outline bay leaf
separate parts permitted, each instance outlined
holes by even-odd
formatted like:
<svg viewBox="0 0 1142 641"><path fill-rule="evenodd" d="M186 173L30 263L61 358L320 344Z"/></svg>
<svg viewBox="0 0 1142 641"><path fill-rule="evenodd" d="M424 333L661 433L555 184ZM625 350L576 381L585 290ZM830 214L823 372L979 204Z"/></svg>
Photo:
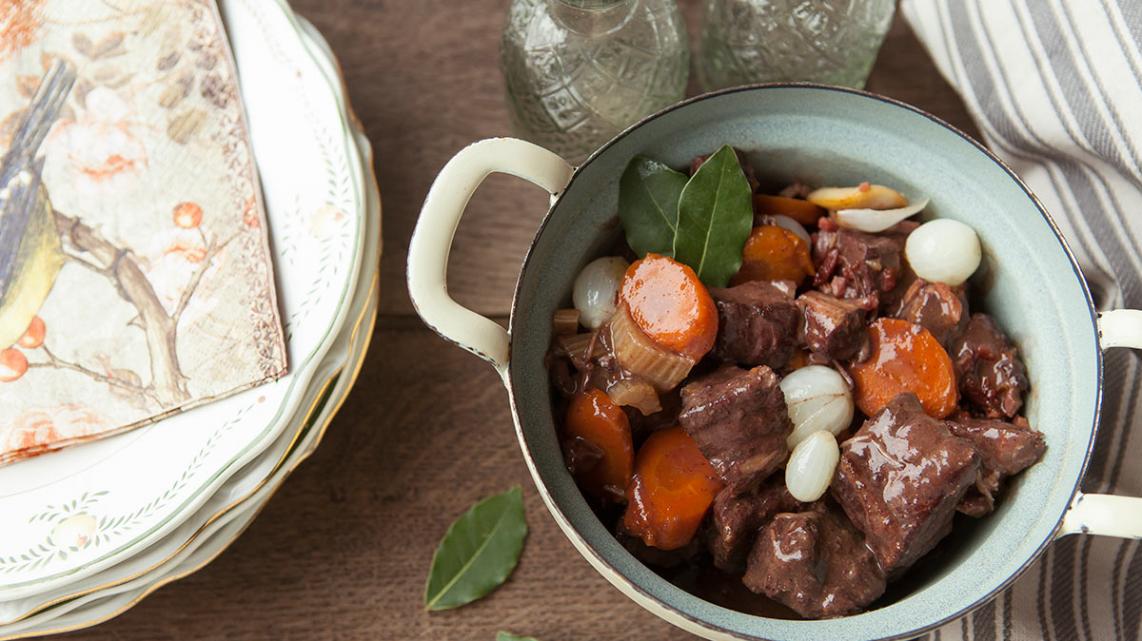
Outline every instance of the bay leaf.
<svg viewBox="0 0 1142 641"><path fill-rule="evenodd" d="M539 641L533 637L516 635L505 631L498 631L496 637L496 641Z"/></svg>
<svg viewBox="0 0 1142 641"><path fill-rule="evenodd" d="M677 223L679 198L687 181L687 176L657 161L641 156L635 156L628 164L621 178L619 198L619 216L623 225L628 245L640 258L651 252L672 256Z"/></svg>
<svg viewBox="0 0 1142 641"><path fill-rule="evenodd" d="M674 238L673 251L675 259L690 266L707 286L724 287L741 266L743 248L752 228L753 216L751 189L732 147L724 145L704 162L685 185L679 198L677 231Z"/></svg>
<svg viewBox="0 0 1142 641"><path fill-rule="evenodd" d="M429 573L425 595L425 608L431 611L444 610L462 606L484 597L507 579L517 565L527 531L520 486L516 486L503 493L488 497L477 503L451 525L436 550Z"/></svg>

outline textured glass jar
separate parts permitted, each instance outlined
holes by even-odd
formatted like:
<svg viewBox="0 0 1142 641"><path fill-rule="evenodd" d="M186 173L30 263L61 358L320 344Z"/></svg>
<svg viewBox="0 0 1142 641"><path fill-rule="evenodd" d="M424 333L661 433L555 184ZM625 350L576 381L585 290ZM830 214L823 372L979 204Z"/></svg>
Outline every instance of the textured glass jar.
<svg viewBox="0 0 1142 641"><path fill-rule="evenodd" d="M502 41L501 58L509 105L516 134L548 148L577 163L635 120L683 99L688 77L689 55L684 25L675 0L513 0Z"/></svg>
<svg viewBox="0 0 1142 641"><path fill-rule="evenodd" d="M896 0L706 0L698 65L698 77L703 89L710 90L752 83L784 81L809 81L859 88L863 87L892 19Z"/></svg>

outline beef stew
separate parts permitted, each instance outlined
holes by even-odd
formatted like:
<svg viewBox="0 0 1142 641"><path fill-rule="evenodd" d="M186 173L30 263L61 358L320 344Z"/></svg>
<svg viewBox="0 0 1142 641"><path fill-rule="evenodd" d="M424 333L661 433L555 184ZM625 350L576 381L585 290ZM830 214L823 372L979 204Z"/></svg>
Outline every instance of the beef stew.
<svg viewBox="0 0 1142 641"><path fill-rule="evenodd" d="M727 607L772 616L837 617L876 607L884 592L951 533L957 519L981 518L993 511L1007 479L1036 463L1045 452L1045 439L1018 413L1030 384L1016 347L987 313L969 309L970 274L979 263L978 240L953 266L909 259L909 237L924 226L904 219L923 208L891 188L865 183L854 187L811 189L802 184L764 194L744 154L726 147L691 164L688 186L716 169L723 172L718 197L705 204L675 193L678 215L670 234L705 233L709 253L636 253L625 247L608 261L623 277L593 280L589 297L576 291L578 317L610 319L560 330L547 357L567 466L598 515L635 556L678 585ZM719 209L727 202L747 202L746 211ZM740 165L726 180L726 157ZM624 227L650 219L623 215ZM594 301L595 308L579 308L580 299ZM741 222L754 228L740 234Z"/></svg>

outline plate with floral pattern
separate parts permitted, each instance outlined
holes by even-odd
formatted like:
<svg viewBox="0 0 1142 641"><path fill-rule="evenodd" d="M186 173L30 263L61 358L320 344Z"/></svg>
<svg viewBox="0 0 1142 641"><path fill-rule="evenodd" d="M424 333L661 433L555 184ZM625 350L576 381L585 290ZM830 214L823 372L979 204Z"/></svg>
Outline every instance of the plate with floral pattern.
<svg viewBox="0 0 1142 641"><path fill-rule="evenodd" d="M359 171L361 160L347 116L339 100L339 82L308 52L289 12L277 2L234 0L223 3L228 30L244 35L231 41L267 208L280 305L286 334L291 372L282 379L122 435L0 468L0 522L6 525L0 541L0 601L19 599L75 582L114 564L162 538L202 506L227 480L262 453L291 422L317 369L347 319L350 299L360 275L366 217L366 188Z"/></svg>
<svg viewBox="0 0 1142 641"><path fill-rule="evenodd" d="M198 534L149 571L99 590L55 604L14 624L0 626L0 641L66 632L93 625L123 613L160 587L191 574L205 566L237 539L279 489L291 472L315 450L329 424L351 389L368 348L378 301L375 285L368 300L360 302L363 322L352 332L347 326L341 344L333 350L340 353L328 362L328 371L332 373L331 387L320 385L311 387L313 411L299 418L297 438L274 472L247 499L233 509L206 522Z"/></svg>
<svg viewBox="0 0 1142 641"><path fill-rule="evenodd" d="M290 425L262 455L247 465L217 491L197 512L160 540L138 551L121 562L85 578L49 591L11 601L0 601L0 638L32 625L37 629L46 621L65 612L75 612L80 603L94 603L107 593L117 593L159 578L203 538L210 538L226 522L268 498L266 488L274 485L297 464L300 451L310 452L315 448L320 435L355 380L371 335L376 314L380 229L380 202L375 182L371 178L372 157L367 137L354 127L362 157L361 175L368 181L367 205L366 246L361 259L365 269L353 295L350 316L335 344L326 355ZM308 45L318 55L326 56L329 73L337 73L331 54L309 24L302 22L299 27L306 31ZM89 536L89 531L76 529L72 536Z"/></svg>
<svg viewBox="0 0 1142 641"><path fill-rule="evenodd" d="M307 404L312 403L311 411L298 417L297 432L287 439L293 447L274 456L278 462L273 473L259 480L257 488L243 501L222 513L196 515L193 520L202 520L194 536L180 545L168 545L166 556L143 572L113 580L102 576L113 574L119 566L90 578L107 583L99 589L84 592L77 596L58 599L11 624L0 625L0 641L11 639L59 633L93 625L124 612L159 587L197 571L237 539L281 486L290 473L313 451L324 430L348 394L367 350L377 303L375 292L361 311L363 321L356 332L344 332L355 336L334 349L340 353L320 368L330 375L325 384L313 386Z"/></svg>
<svg viewBox="0 0 1142 641"><path fill-rule="evenodd" d="M208 523L201 533L162 563L145 574L69 601L62 602L12 625L0 626L0 641L67 632L95 625L121 614L161 587L198 571L228 548L251 523L293 470L315 450L332 418L349 392L367 350L377 303L375 290L364 315L366 321L347 346L348 353L338 372L334 386L315 408L316 412L302 430L298 442L281 465L249 499L233 510Z"/></svg>

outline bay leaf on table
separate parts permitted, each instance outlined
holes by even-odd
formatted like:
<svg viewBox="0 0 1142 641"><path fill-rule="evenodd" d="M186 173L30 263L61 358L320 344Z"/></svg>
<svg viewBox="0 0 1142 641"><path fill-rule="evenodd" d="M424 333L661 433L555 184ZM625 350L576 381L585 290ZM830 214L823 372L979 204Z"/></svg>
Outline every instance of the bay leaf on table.
<svg viewBox="0 0 1142 641"><path fill-rule="evenodd" d="M621 178L619 198L619 216L623 226L628 245L640 258L650 252L672 256L677 223L679 198L688 179L686 175L674 170L662 163L642 156L636 156L628 164Z"/></svg>
<svg viewBox="0 0 1142 641"><path fill-rule="evenodd" d="M724 287L741 266L743 249L752 229L753 213L750 187L732 147L724 145L704 162L687 182L679 198L677 232L674 238L673 252L675 259L692 267L700 280L708 286Z"/></svg>
<svg viewBox="0 0 1142 641"><path fill-rule="evenodd" d="M451 525L435 551L426 586L425 604L426 610L437 611L462 606L485 596L505 581L517 565L527 531L520 486L515 486L506 492L488 497L477 503Z"/></svg>

